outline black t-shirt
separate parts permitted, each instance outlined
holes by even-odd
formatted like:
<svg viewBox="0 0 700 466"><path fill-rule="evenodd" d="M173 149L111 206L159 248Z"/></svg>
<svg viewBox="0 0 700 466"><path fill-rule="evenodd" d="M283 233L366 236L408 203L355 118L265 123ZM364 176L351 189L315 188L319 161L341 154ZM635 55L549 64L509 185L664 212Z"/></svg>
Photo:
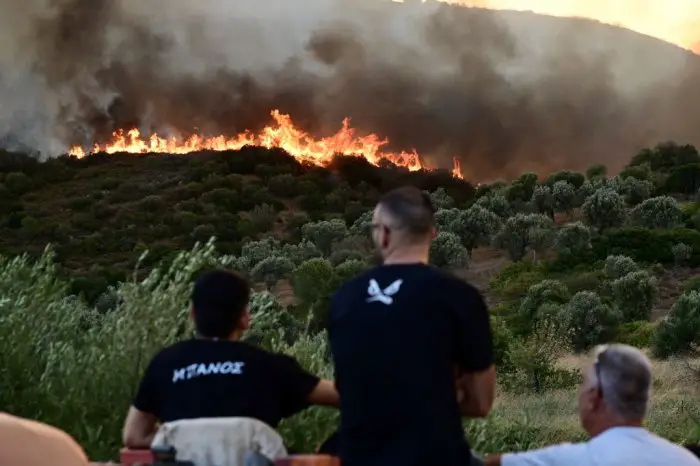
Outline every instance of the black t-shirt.
<svg viewBox="0 0 700 466"><path fill-rule="evenodd" d="M270 353L251 345L240 342L193 339L178 343L163 350L151 361L142 380L133 404L138 410L154 414L162 423L185 419L216 417L253 417L275 428L282 419L293 415L309 406L308 397L319 382L319 378L307 372L292 358L285 355Z"/></svg>
<svg viewBox="0 0 700 466"><path fill-rule="evenodd" d="M340 449L343 466L420 466L428 465L453 466L469 464L471 453L464 434L455 391L454 367L459 366L465 373L486 370L493 362L492 339L488 312L483 298L475 288L461 280L432 267L420 264L379 266L353 279L340 288L333 297L329 333L341 403Z"/></svg>

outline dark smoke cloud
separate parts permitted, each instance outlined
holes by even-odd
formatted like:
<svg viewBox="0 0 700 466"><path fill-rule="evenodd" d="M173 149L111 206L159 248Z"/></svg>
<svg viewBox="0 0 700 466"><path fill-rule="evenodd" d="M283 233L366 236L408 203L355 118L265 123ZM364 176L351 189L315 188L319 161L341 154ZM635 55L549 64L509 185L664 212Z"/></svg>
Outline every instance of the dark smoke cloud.
<svg viewBox="0 0 700 466"><path fill-rule="evenodd" d="M479 179L516 176L525 169L545 172L563 168L582 169L597 161L619 169L637 149L669 138L698 144L700 96L693 92L699 77L697 57L660 41L591 22L439 5L396 5L379 0L360 6L337 0L308 0L301 2L237 0L27 0L0 3L0 59L0 136L6 144L27 147L49 156L63 152L72 144L107 140L114 129L136 126L145 131L188 135L195 129L206 134L232 134L246 129L257 130L269 123L271 108L290 113L297 124L320 136L336 131L346 115L359 130L389 137L393 149L415 149L440 166L449 166L452 156L458 155L467 174Z"/></svg>

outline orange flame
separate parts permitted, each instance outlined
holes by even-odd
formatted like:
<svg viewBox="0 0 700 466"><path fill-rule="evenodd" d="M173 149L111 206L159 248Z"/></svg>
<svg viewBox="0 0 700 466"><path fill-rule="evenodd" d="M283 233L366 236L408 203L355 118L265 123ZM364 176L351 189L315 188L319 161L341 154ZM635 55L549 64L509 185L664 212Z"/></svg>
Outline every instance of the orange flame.
<svg viewBox="0 0 700 466"><path fill-rule="evenodd" d="M110 154L122 152L133 153L157 153L184 154L204 150L223 151L240 149L246 145L283 149L298 160L314 163L323 166L327 165L336 154L364 156L372 165L379 165L383 158L399 166L415 171L426 168L415 148L410 152L393 152L381 150L390 142L387 138L381 139L376 135L357 136L354 128L350 127L349 118L344 119L341 129L333 135L322 139L315 139L295 126L290 116L273 109L271 115L276 123L266 127L257 135L247 131L230 138L223 136L205 138L199 135L193 135L183 141L176 138L164 139L155 134L145 140L137 129L131 129L125 133L123 130L113 133L114 139L111 143L104 145L94 144L91 153L104 152ZM458 159L455 157L452 173L457 178L463 179ZM78 157L86 156L84 149L79 146L73 146L69 153Z"/></svg>

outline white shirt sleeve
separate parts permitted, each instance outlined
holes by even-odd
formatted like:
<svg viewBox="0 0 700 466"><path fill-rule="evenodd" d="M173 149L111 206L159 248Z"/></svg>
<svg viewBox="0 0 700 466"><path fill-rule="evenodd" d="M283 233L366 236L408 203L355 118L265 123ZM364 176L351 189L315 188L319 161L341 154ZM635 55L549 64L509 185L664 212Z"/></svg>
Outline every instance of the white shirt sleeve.
<svg viewBox="0 0 700 466"><path fill-rule="evenodd" d="M565 466L588 465L591 463L588 453L587 445L583 443L575 444L566 443L521 453L512 453L501 455L501 466Z"/></svg>

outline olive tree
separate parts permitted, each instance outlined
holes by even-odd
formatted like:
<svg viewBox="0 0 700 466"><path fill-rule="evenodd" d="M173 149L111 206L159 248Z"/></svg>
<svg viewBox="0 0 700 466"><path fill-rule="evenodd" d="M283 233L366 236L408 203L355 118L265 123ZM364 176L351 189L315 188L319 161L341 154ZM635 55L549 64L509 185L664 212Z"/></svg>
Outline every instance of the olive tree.
<svg viewBox="0 0 700 466"><path fill-rule="evenodd" d="M455 234L450 232L440 232L433 241L430 247L430 263L438 267L442 267L454 269L466 267L468 263L469 254L467 250L462 244L459 237Z"/></svg>
<svg viewBox="0 0 700 466"><path fill-rule="evenodd" d="M552 188L552 194L554 203L554 207L557 212L565 213L569 213L573 210L576 193L574 186L570 183L566 181L557 181Z"/></svg>
<svg viewBox="0 0 700 466"><path fill-rule="evenodd" d="M589 181L601 178L605 178L607 174L607 169L605 165L600 164L596 164L589 167L586 171L586 177Z"/></svg>
<svg viewBox="0 0 700 466"><path fill-rule="evenodd" d="M620 310L625 322L648 320L651 318L652 308L656 294L657 289L656 280L647 271L639 270L627 274L615 280L611 283L611 287L615 304Z"/></svg>
<svg viewBox="0 0 700 466"><path fill-rule="evenodd" d="M335 271L337 275L340 282L347 280L361 273L369 267L366 262L362 260L354 259L348 259L335 267Z"/></svg>
<svg viewBox="0 0 700 466"><path fill-rule="evenodd" d="M328 259L333 266L337 266L347 261L352 260L364 261L365 259L364 255L360 251L354 250L344 249L340 249L333 252Z"/></svg>
<svg viewBox="0 0 700 466"><path fill-rule="evenodd" d="M245 268L249 272L260 262L269 257L281 254L282 247L280 241L273 237L266 237L260 240L247 242L242 246L240 258L241 259L240 266Z"/></svg>
<svg viewBox="0 0 700 466"><path fill-rule="evenodd" d="M600 188L586 199L582 207L584 215L588 223L600 231L610 228L619 226L623 224L625 219L625 203L622 197L612 189L608 188Z"/></svg>
<svg viewBox="0 0 700 466"><path fill-rule="evenodd" d="M617 327L622 322L622 315L619 310L603 303L599 295L592 291L580 291L573 296L568 304L562 308L561 319L570 331L572 345L576 351L583 351L597 344L603 343L613 338Z"/></svg>
<svg viewBox="0 0 700 466"><path fill-rule="evenodd" d="M700 345L700 291L691 291L681 295L675 302L668 315L658 326L654 340L654 352L657 357L666 357L689 352L694 346Z"/></svg>
<svg viewBox="0 0 700 466"><path fill-rule="evenodd" d="M439 209L435 214L435 221L438 231L450 231L450 227L460 215L462 211L455 208L449 209Z"/></svg>
<svg viewBox="0 0 700 466"><path fill-rule="evenodd" d="M457 235L460 239L462 244L466 249L470 258L474 248L480 245L489 243L491 237L497 232L501 222L499 217L496 214L477 205L474 205L468 209L460 212L455 220L448 226L447 230Z"/></svg>
<svg viewBox="0 0 700 466"><path fill-rule="evenodd" d="M504 219L511 215L513 212L512 208L507 200L503 195L497 194L492 194L494 195L485 196L478 199L475 204L492 212L499 216L500 218Z"/></svg>
<svg viewBox="0 0 700 466"><path fill-rule="evenodd" d="M627 177L622 181L620 189L620 194L622 194L627 204L631 206L635 206L650 198L654 188L654 184L647 180L641 180L634 177Z"/></svg>
<svg viewBox="0 0 700 466"><path fill-rule="evenodd" d="M348 235L348 229L344 221L340 219L332 219L330 220L310 223L303 225L301 230L303 238L310 241L326 256L330 255L331 251L331 247L334 242Z"/></svg>
<svg viewBox="0 0 700 466"><path fill-rule="evenodd" d="M279 256L271 256L260 261L251 271L251 277L254 281L264 283L269 291L280 280L288 277L294 269L294 265L288 258Z"/></svg>
<svg viewBox="0 0 700 466"><path fill-rule="evenodd" d="M576 190L575 205L577 207L581 207L587 198L594 193L597 189L592 182L586 181Z"/></svg>
<svg viewBox="0 0 700 466"><path fill-rule="evenodd" d="M448 195L443 187L440 187L433 192L429 194L430 199L435 209L448 209L453 207L455 203L454 199Z"/></svg>
<svg viewBox="0 0 700 466"><path fill-rule="evenodd" d="M586 250L590 247L591 233L590 229L580 221L563 226L556 234L555 241L555 246L560 251L575 254L580 253Z"/></svg>
<svg viewBox="0 0 700 466"><path fill-rule="evenodd" d="M682 213L680 206L676 200L669 196L661 196L659 197L651 198L644 201L632 210L631 215L631 219L635 224L645 228L654 229L667 229L672 228L678 225L680 221Z"/></svg>
<svg viewBox="0 0 700 466"><path fill-rule="evenodd" d="M693 251L692 247L686 244L682 243L678 243L672 247L672 252L674 256L674 261L676 266L682 266L686 265L692 256Z"/></svg>
<svg viewBox="0 0 700 466"><path fill-rule="evenodd" d="M502 224L501 228L494 238L493 243L495 247L506 250L512 260L517 261L522 259L525 255L528 247L532 246L534 241L540 240L542 231L552 227L552 220L547 216L540 214L517 214L510 217Z"/></svg>
<svg viewBox="0 0 700 466"><path fill-rule="evenodd" d="M534 325L534 323L546 317L555 315L559 311L561 306L565 305L569 300L569 292L566 286L561 281L548 279L530 287L525 297L520 304L518 311L519 316L524 320Z"/></svg>
<svg viewBox="0 0 700 466"><path fill-rule="evenodd" d="M294 294L309 310L310 319L315 325L326 320L329 307L329 299L337 284L338 279L333 266L327 260L320 258L315 258L304 262L293 271L291 283L293 288Z"/></svg>
<svg viewBox="0 0 700 466"><path fill-rule="evenodd" d="M527 238L529 246L533 252L533 260L536 264L538 260L538 256L543 254L551 248L555 239L555 232L551 225L543 224L534 226L528 230L528 234Z"/></svg>
<svg viewBox="0 0 700 466"><path fill-rule="evenodd" d="M303 240L296 244L285 244L282 248L282 255L294 263L295 267L308 260L314 258L321 257L322 255L321 251L311 242L307 240Z"/></svg>
<svg viewBox="0 0 700 466"><path fill-rule="evenodd" d="M553 218L554 214L554 201L551 187L544 185L538 185L534 187L531 199L531 203L537 213L546 214Z"/></svg>
<svg viewBox="0 0 700 466"><path fill-rule="evenodd" d="M639 267L633 259L627 256L619 255L611 255L606 258L603 270L606 276L612 279L617 279L635 271L639 271Z"/></svg>
<svg viewBox="0 0 700 466"><path fill-rule="evenodd" d="M373 211L369 210L362 213L353 223L349 229L349 233L353 235L362 236L370 236L371 225L373 216Z"/></svg>

